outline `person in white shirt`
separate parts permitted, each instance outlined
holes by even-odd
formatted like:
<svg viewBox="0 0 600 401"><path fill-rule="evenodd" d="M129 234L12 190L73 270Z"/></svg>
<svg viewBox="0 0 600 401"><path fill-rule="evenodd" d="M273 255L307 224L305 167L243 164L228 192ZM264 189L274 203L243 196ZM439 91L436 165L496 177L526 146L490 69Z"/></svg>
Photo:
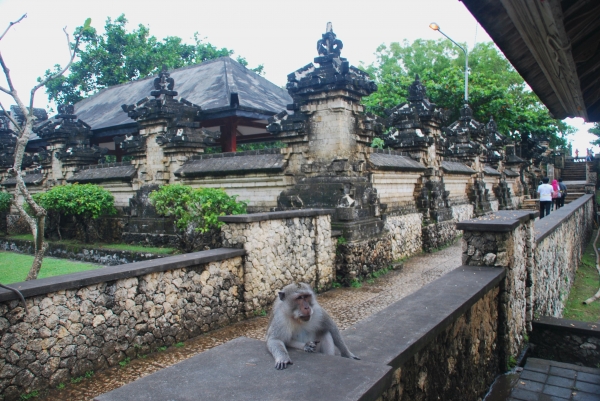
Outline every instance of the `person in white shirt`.
<svg viewBox="0 0 600 401"><path fill-rule="evenodd" d="M537 191L539 193L540 207L540 219L550 214L550 210L552 203L552 197L553 187L547 183L549 182L549 177L544 177L542 180L542 184L539 185Z"/></svg>

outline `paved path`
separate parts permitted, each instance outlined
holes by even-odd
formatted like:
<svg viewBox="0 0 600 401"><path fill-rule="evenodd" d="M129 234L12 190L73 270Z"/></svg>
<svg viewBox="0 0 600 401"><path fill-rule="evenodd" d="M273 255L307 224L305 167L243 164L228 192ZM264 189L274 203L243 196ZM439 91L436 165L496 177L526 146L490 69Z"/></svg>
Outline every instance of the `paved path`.
<svg viewBox="0 0 600 401"><path fill-rule="evenodd" d="M330 313L341 329L346 328L414 292L430 282L461 265L461 240L455 244L436 253L418 255L405 262L403 268L392 272L369 283L364 283L361 288L340 288L318 295L319 303ZM85 379L76 384L68 384L64 390L54 390L35 400L54 401L85 401L179 362L206 350L241 336L264 340L268 317L259 317L240 322L186 341L183 347L171 347L165 351L139 357L123 367L116 367L97 373L91 378Z"/></svg>
<svg viewBox="0 0 600 401"><path fill-rule="evenodd" d="M534 358L529 358L514 388L508 401L562 401L566 400L581 401L600 401L600 369L595 369L569 364Z"/></svg>

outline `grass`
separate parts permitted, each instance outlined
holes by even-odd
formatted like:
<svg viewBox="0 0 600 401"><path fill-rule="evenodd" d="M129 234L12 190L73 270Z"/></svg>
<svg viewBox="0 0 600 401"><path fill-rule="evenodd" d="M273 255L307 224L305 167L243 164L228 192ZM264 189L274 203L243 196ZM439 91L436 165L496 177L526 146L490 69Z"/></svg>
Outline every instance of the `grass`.
<svg viewBox="0 0 600 401"><path fill-rule="evenodd" d="M584 305L583 301L594 295L600 287L600 278L595 266L596 264L596 257L593 246L593 239L595 239L596 231L594 231L592 238L585 250L584 254L575 276L575 280L571 289L569 297L563 311L563 318L581 321L592 322L600 322L600 299L588 305Z"/></svg>
<svg viewBox="0 0 600 401"><path fill-rule="evenodd" d="M103 249L118 250L134 252L141 252L159 254L171 254L175 252L174 248L147 247L142 245L116 244L93 243L87 244L74 240L67 240L55 241L49 240L46 242L66 245L83 246L92 247L98 249ZM4 238L10 239L32 241L33 241L33 234L22 234L20 235L11 235Z"/></svg>
<svg viewBox="0 0 600 401"><path fill-rule="evenodd" d="M0 251L0 283L7 284L24 281L25 280L33 262L33 256L20 254L11 252L6 252ZM102 266L85 263L75 262L61 259L45 257L42 263L42 267L39 273L38 278L50 277L72 273L99 268Z"/></svg>

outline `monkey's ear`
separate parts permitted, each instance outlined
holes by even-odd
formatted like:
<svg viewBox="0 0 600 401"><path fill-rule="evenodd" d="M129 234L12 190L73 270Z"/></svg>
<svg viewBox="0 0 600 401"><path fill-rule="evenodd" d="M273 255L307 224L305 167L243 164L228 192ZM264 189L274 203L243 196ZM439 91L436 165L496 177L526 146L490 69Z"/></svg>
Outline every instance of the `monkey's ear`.
<svg viewBox="0 0 600 401"><path fill-rule="evenodd" d="M283 301L285 297L285 293L281 291L277 294L279 295L279 299Z"/></svg>

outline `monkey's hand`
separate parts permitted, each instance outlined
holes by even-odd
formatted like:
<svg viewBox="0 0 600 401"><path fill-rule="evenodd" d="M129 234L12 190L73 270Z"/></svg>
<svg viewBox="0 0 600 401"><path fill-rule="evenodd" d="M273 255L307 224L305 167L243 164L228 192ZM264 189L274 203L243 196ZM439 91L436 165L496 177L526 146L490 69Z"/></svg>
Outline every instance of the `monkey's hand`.
<svg viewBox="0 0 600 401"><path fill-rule="evenodd" d="M287 365L292 365L293 363L289 357L287 357L287 358L279 360L276 360L275 368L278 370L282 370L287 368Z"/></svg>
<svg viewBox="0 0 600 401"><path fill-rule="evenodd" d="M306 343L304 347L304 351L307 352L311 353L316 351L317 343L318 345L319 341L315 341L315 342L310 341Z"/></svg>

